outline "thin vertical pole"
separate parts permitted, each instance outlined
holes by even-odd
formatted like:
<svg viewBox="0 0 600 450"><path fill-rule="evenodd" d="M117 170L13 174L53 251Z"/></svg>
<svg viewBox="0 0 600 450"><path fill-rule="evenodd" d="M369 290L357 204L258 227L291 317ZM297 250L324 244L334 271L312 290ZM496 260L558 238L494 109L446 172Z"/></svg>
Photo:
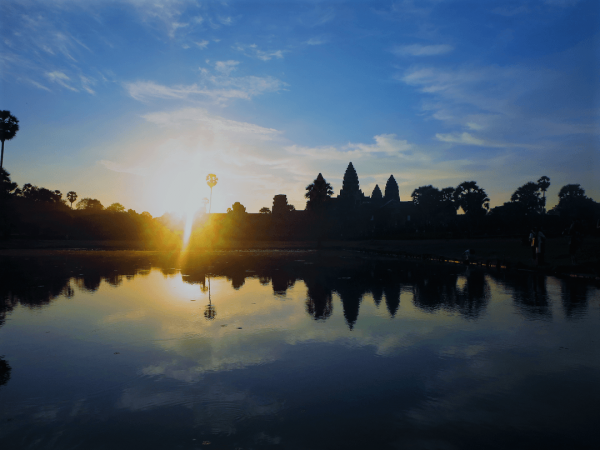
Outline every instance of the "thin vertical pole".
<svg viewBox="0 0 600 450"><path fill-rule="evenodd" d="M212 201L212 186L211 189L210 199L209 208L209 214L211 213Z"/></svg>

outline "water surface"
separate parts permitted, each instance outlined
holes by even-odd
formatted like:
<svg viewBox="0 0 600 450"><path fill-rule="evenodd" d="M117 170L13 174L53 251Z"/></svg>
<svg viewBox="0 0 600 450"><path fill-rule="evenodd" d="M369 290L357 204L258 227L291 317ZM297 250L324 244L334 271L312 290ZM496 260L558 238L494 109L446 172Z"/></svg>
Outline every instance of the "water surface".
<svg viewBox="0 0 600 450"><path fill-rule="evenodd" d="M598 447L597 421L600 392L600 292L594 285L530 273L485 271L461 266L410 262L355 253L331 252L236 252L190 255L187 259L140 252L61 252L28 258L0 257L0 440L3 448L166 449L303 449L398 448L421 449Z"/></svg>

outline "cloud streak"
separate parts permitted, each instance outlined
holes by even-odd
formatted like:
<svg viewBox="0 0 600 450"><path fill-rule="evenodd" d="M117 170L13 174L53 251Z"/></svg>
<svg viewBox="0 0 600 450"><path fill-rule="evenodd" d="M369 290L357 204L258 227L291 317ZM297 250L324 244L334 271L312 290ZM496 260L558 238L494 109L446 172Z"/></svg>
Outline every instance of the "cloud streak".
<svg viewBox="0 0 600 450"><path fill-rule="evenodd" d="M446 44L432 45L413 44L409 45L398 46L393 49L393 53L399 56L432 56L446 54L451 52L455 49L453 46Z"/></svg>
<svg viewBox="0 0 600 450"><path fill-rule="evenodd" d="M262 60L263 61L268 61L274 58L279 59L283 58L283 50L278 50L264 51L258 48L257 44L243 45L239 45L239 44L233 47L234 49L243 53L244 55Z"/></svg>
<svg viewBox="0 0 600 450"><path fill-rule="evenodd" d="M414 146L405 140L397 139L396 134L382 134L374 137L375 144L351 143L341 146L307 147L295 145L287 146L285 149L289 154L308 157L317 160L331 160L346 161L375 157L394 157L410 161L423 161L424 156L414 151Z"/></svg>
<svg viewBox="0 0 600 450"><path fill-rule="evenodd" d="M149 122L160 126L172 128L179 128L185 126L202 127L218 133L234 133L240 135L253 137L262 140L271 140L279 136L281 136L282 132L272 128L267 128L254 124L227 119L219 116L210 114L207 110L199 108L186 108L168 112L159 112L147 114L142 117Z"/></svg>
<svg viewBox="0 0 600 450"><path fill-rule="evenodd" d="M246 77L209 77L205 84L198 84L167 86L150 81L142 80L134 82L125 83L124 86L130 96L139 101L145 101L158 98L162 99L193 100L206 98L216 103L225 103L234 99L242 99L249 100L258 95L281 91L287 84L273 77L246 76Z"/></svg>
<svg viewBox="0 0 600 450"><path fill-rule="evenodd" d="M62 72L58 71L54 71L52 72L47 72L46 75L49 79L51 81L58 84L63 87L72 91L77 92L79 91L68 83L71 81L67 75Z"/></svg>

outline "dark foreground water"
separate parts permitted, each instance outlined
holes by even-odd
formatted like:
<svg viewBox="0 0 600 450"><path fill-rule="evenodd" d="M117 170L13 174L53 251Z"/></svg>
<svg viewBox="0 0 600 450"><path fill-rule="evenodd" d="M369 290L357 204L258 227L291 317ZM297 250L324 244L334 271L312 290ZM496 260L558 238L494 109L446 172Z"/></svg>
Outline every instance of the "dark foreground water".
<svg viewBox="0 0 600 450"><path fill-rule="evenodd" d="M593 285L534 274L475 270L460 266L405 262L353 253L281 252L237 252L191 256L187 259L140 253L66 253L20 259L0 256L0 449L367 449L600 448L600 290Z"/></svg>

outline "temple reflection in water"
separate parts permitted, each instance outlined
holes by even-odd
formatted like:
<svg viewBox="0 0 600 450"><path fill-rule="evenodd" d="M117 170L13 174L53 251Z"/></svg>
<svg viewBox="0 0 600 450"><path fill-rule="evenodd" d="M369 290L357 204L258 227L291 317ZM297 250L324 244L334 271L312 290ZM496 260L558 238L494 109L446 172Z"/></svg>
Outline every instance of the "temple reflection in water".
<svg viewBox="0 0 600 450"><path fill-rule="evenodd" d="M597 285L526 272L488 270L460 265L408 261L356 252L218 252L181 256L142 252L81 252L65 251L21 257L0 256L0 441L8 448L147 448L198 448L205 441L215 448L309 448L317 450L360 448L488 448L491 441L499 448L594 448L599 373L597 311L600 298Z"/></svg>
<svg viewBox="0 0 600 450"><path fill-rule="evenodd" d="M347 325L351 330L359 320L360 304L368 298L379 308L383 302L390 318L394 318L404 295L410 293L410 299L417 308L430 312L442 309L456 312L468 319L476 319L485 312L490 292L489 280L496 280L511 294L518 311L526 317L538 319L551 318L547 289L547 277L541 274L487 271L454 265L420 263L348 253L290 252L234 252L191 255L182 262L178 257L155 254L132 253L114 254L67 252L44 257L30 258L3 257L0 262L0 326L4 323L6 314L18 304L31 308L43 307L59 296L72 297L76 295L76 289L95 293L103 282L116 288L126 279L146 276L155 268L168 278L181 273L184 283L199 284L203 291L207 291L209 278L226 278L235 290L242 289L247 279L258 279L262 285L271 284L274 295L285 298L287 290L302 281L306 286L306 312L316 320L327 320L333 313L335 296L339 297ZM587 310L588 284L566 279L560 281L562 304L567 318L575 318ZM215 318L215 306L210 298L206 318Z"/></svg>

